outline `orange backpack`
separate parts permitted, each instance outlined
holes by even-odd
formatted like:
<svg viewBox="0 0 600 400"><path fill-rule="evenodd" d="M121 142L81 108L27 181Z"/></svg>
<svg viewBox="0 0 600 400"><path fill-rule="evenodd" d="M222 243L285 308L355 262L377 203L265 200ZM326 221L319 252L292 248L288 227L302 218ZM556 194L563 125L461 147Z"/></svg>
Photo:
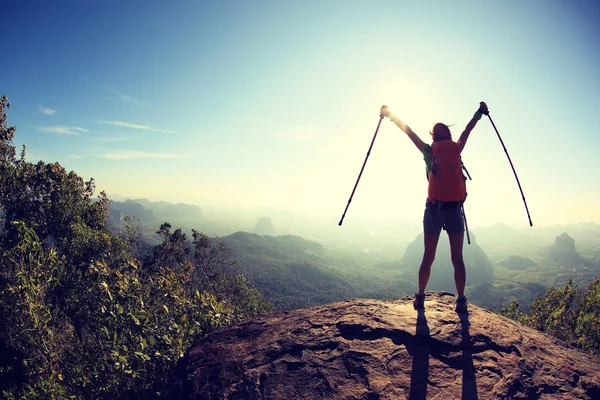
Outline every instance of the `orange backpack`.
<svg viewBox="0 0 600 400"><path fill-rule="evenodd" d="M428 190L428 200L434 203L438 201L442 202L457 201L461 202L465 200L467 195L466 190L466 178L462 172L462 164L458 144L449 139L434 142L432 145L432 166L428 176L429 185Z"/></svg>

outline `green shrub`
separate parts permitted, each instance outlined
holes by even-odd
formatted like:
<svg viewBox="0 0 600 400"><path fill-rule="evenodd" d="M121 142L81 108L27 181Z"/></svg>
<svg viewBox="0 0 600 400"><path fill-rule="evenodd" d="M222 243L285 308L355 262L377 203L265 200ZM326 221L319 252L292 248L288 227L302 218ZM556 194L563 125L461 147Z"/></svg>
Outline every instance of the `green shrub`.
<svg viewBox="0 0 600 400"><path fill-rule="evenodd" d="M522 312L517 301L513 301L510 306L502 309L500 314L574 345L589 352L600 355L600 276L584 290L580 291L577 286L571 280L562 288L551 288L545 294L537 296L528 313Z"/></svg>
<svg viewBox="0 0 600 400"><path fill-rule="evenodd" d="M583 294L579 313L577 317L575 332L577 339L578 345L582 348L600 355L600 278L598 278L588 286Z"/></svg>

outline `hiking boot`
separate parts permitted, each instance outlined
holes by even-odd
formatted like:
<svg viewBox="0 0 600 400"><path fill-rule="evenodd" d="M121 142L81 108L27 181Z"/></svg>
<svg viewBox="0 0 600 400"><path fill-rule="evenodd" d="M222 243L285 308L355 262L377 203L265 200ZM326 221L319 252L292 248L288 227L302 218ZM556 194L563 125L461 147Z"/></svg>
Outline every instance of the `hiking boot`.
<svg viewBox="0 0 600 400"><path fill-rule="evenodd" d="M414 298L413 305L415 310L422 309L424 309L424 300L425 296L424 292L423 294L416 293L415 296L415 300Z"/></svg>
<svg viewBox="0 0 600 400"><path fill-rule="evenodd" d="M459 296L456 301L455 311L458 313L466 313L468 312L467 303L467 298L464 296Z"/></svg>

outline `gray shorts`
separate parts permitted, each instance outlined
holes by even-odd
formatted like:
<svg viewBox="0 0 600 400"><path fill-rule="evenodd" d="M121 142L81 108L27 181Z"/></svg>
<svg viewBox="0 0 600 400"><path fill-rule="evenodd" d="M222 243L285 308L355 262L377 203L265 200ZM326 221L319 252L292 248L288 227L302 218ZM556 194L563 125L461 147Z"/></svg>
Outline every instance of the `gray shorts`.
<svg viewBox="0 0 600 400"><path fill-rule="evenodd" d="M439 235L443 228L449 234L464 232L464 223L460 202L430 204L432 203L427 202L424 214L423 223L424 232Z"/></svg>

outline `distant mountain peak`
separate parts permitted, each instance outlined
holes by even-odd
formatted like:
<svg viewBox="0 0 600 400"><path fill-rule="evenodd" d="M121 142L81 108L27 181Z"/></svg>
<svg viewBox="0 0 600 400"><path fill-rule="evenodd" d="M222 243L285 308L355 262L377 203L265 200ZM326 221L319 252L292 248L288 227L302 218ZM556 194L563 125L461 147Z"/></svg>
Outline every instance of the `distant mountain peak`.
<svg viewBox="0 0 600 400"><path fill-rule="evenodd" d="M565 232L555 238L555 242L550 248L548 252L549 260L554 263L570 267L585 266L589 264L589 261L582 257L575 249L575 240Z"/></svg>
<svg viewBox="0 0 600 400"><path fill-rule="evenodd" d="M267 217L261 217L256 223L253 232L257 234L264 235L274 235L278 232L277 231L272 223L271 219Z"/></svg>
<svg viewBox="0 0 600 400"><path fill-rule="evenodd" d="M575 240L571 237L565 232L560 235L556 237L553 250L557 252L564 253L575 253Z"/></svg>
<svg viewBox="0 0 600 400"><path fill-rule="evenodd" d="M487 228L483 228L483 230L489 230L495 233L496 234L511 234L511 235L516 233L516 230L510 226L504 223L497 223ZM477 231L480 229L476 229Z"/></svg>

